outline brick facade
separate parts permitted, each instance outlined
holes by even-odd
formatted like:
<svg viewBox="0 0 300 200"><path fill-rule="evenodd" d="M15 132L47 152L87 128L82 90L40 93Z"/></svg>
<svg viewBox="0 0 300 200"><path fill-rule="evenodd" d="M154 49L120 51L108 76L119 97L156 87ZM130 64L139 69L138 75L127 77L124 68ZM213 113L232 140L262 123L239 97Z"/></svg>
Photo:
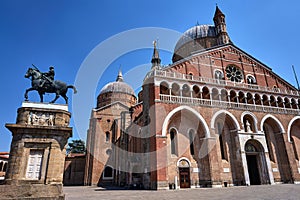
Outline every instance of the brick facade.
<svg viewBox="0 0 300 200"><path fill-rule="evenodd" d="M113 177L110 181L111 185L134 187L142 187L148 189L168 189L174 185L178 188L205 187L222 187L244 185L286 183L300 183L300 166L299 162L300 144L300 110L299 91L272 71L272 69L245 52L232 43L226 30L225 16L217 6L214 18L215 26L198 25L185 32L175 47L173 58L174 63L166 67L161 66L158 51L155 45L152 60L152 69L146 76L142 89L138 96L138 104L134 104L135 97L128 95L128 102L121 98L113 100L128 106L117 109L98 102L104 108L92 112L87 144L91 151L88 166L94 166L93 170L89 169L86 173L87 177L96 177L90 181L85 184L100 184L106 182L100 178L105 166L110 165L113 169ZM106 147L103 141L107 130L113 130L112 134L115 139ZM95 150L103 147L112 149L112 153L109 161L103 150ZM113 125L106 126L106 117L114 117ZM91 162L92 157L101 163ZM114 96L119 97L121 93L117 91ZM91 147L97 143L98 147ZM188 41L185 37L191 37Z"/></svg>

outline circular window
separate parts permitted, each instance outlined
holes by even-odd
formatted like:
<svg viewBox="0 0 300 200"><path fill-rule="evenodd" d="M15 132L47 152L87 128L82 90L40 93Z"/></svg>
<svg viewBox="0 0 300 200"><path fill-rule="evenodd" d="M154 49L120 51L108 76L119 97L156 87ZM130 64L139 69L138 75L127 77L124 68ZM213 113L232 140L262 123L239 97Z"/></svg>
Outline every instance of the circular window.
<svg viewBox="0 0 300 200"><path fill-rule="evenodd" d="M234 65L230 65L226 68L225 72L226 70L226 75L228 79L234 82L241 82L243 79L243 74L241 70L235 66Z"/></svg>

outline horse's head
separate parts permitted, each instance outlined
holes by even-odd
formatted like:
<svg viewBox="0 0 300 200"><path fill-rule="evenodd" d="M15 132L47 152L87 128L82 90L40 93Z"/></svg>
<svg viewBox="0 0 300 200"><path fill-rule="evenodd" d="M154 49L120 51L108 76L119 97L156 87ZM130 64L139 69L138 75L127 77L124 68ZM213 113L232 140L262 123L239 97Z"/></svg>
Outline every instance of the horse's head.
<svg viewBox="0 0 300 200"><path fill-rule="evenodd" d="M33 77L31 78L36 79L40 77L41 75L38 71L32 68L28 68L28 69L25 75L25 78L28 78Z"/></svg>
<svg viewBox="0 0 300 200"><path fill-rule="evenodd" d="M26 73L25 76L25 78L30 78L28 77L32 76L32 70L34 69L30 68L29 68Z"/></svg>

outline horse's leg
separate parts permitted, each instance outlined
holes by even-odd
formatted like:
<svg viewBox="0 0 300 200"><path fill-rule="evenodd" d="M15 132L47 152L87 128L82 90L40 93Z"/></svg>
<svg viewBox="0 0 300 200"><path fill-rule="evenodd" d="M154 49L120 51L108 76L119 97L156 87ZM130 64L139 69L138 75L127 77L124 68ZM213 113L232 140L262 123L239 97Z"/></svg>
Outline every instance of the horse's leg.
<svg viewBox="0 0 300 200"><path fill-rule="evenodd" d="M55 98L49 103L55 103L55 101L59 98L59 94L57 92Z"/></svg>
<svg viewBox="0 0 300 200"><path fill-rule="evenodd" d="M43 102L43 93L41 92L39 92L40 100L40 102Z"/></svg>
<svg viewBox="0 0 300 200"><path fill-rule="evenodd" d="M68 98L65 93L60 95L65 99L66 104L68 104Z"/></svg>
<svg viewBox="0 0 300 200"><path fill-rule="evenodd" d="M33 87L26 89L26 91L24 95L25 101L28 101L28 92L31 91L35 90L35 88L31 88Z"/></svg>

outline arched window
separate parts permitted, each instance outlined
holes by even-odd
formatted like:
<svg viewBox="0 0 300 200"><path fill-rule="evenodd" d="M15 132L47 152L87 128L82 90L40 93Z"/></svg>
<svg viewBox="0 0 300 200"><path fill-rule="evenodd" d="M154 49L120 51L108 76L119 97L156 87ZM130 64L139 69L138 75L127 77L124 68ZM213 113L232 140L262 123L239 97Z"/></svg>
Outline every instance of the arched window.
<svg viewBox="0 0 300 200"><path fill-rule="evenodd" d="M238 95L238 99L239 103L246 103L246 101L245 94L243 92L239 92Z"/></svg>
<svg viewBox="0 0 300 200"><path fill-rule="evenodd" d="M269 101L269 97L265 95L263 95L262 99L264 107L265 106L270 106Z"/></svg>
<svg viewBox="0 0 300 200"><path fill-rule="evenodd" d="M276 92L280 92L280 89L275 85L273 85L273 90Z"/></svg>
<svg viewBox="0 0 300 200"><path fill-rule="evenodd" d="M110 132L106 131L108 132L105 133L106 137L105 141L108 142L110 142Z"/></svg>
<svg viewBox="0 0 300 200"><path fill-rule="evenodd" d="M223 80L224 79L224 75L222 71L220 70L215 70L214 77L215 79L219 80Z"/></svg>
<svg viewBox="0 0 300 200"><path fill-rule="evenodd" d="M210 92L208 88L208 86L207 88L206 86L202 88L202 95L203 99L210 99Z"/></svg>
<svg viewBox="0 0 300 200"><path fill-rule="evenodd" d="M184 84L182 88L182 96L186 97L190 97L191 95L190 91L190 87L186 84Z"/></svg>
<svg viewBox="0 0 300 200"><path fill-rule="evenodd" d="M235 102L235 104L238 100L238 99L237 95L235 91L231 90L229 94L230 96L230 100L231 102Z"/></svg>
<svg viewBox="0 0 300 200"><path fill-rule="evenodd" d="M247 83L250 84L256 84L257 83L255 77L251 75L247 75Z"/></svg>
<svg viewBox="0 0 300 200"><path fill-rule="evenodd" d="M3 171L6 172L8 163L6 163L8 162L4 163Z"/></svg>
<svg viewBox="0 0 300 200"><path fill-rule="evenodd" d="M284 98L285 109L286 108L291 108L290 100L286 97L287 98Z"/></svg>
<svg viewBox="0 0 300 200"><path fill-rule="evenodd" d="M160 94L170 95L169 94L169 87L167 83L166 82L162 82L160 85Z"/></svg>
<svg viewBox="0 0 300 200"><path fill-rule="evenodd" d="M294 139L292 135L291 140L291 141L294 153L295 157L295 159L299 161L299 158L296 145Z"/></svg>
<svg viewBox="0 0 300 200"><path fill-rule="evenodd" d="M219 138L219 142L221 154L221 158L225 160L226 158L225 147L223 135L223 127L221 123L220 122L218 123L217 124Z"/></svg>
<svg viewBox="0 0 300 200"><path fill-rule="evenodd" d="M212 99L215 100L220 100L219 97L219 93L218 89L214 88L213 87L212 92L211 96L212 94Z"/></svg>
<svg viewBox="0 0 300 200"><path fill-rule="evenodd" d="M194 98L201 98L200 89L196 84L194 87L193 85L193 92L192 93Z"/></svg>
<svg viewBox="0 0 300 200"><path fill-rule="evenodd" d="M106 166L103 173L103 179L112 179L113 177L113 168L109 166Z"/></svg>
<svg viewBox="0 0 300 200"><path fill-rule="evenodd" d="M171 129L170 133L171 147L171 154L173 155L177 155L177 133L175 129Z"/></svg>
<svg viewBox="0 0 300 200"><path fill-rule="evenodd" d="M291 106L293 109L297 109L298 108L296 100L293 98L291 100Z"/></svg>
<svg viewBox="0 0 300 200"><path fill-rule="evenodd" d="M194 155L194 140L195 134L193 129L192 128L189 132L189 137L190 147L190 151L191 155Z"/></svg>
<svg viewBox="0 0 300 200"><path fill-rule="evenodd" d="M259 94L255 94L254 96L255 104L257 105L261 105L262 104L262 100Z"/></svg>
<svg viewBox="0 0 300 200"><path fill-rule="evenodd" d="M172 85L171 94L175 96L180 96L180 87L177 83L173 83Z"/></svg>
<svg viewBox="0 0 300 200"><path fill-rule="evenodd" d="M0 171L4 171L3 168L3 162L0 162Z"/></svg>
<svg viewBox="0 0 300 200"><path fill-rule="evenodd" d="M276 103L276 99L272 94L270 97L270 105L273 107L277 107Z"/></svg>
<svg viewBox="0 0 300 200"><path fill-rule="evenodd" d="M247 99L247 104L254 104L254 99L252 94L251 93L247 93L246 95Z"/></svg>
<svg viewBox="0 0 300 200"><path fill-rule="evenodd" d="M226 90L224 89L222 89L221 92L221 100L224 101L228 101L228 95Z"/></svg>
<svg viewBox="0 0 300 200"><path fill-rule="evenodd" d="M270 160L273 162L275 162L275 156L274 154L272 145L269 131L268 131L267 127L263 126L263 129L265 136L267 144L267 146L269 154Z"/></svg>
<svg viewBox="0 0 300 200"><path fill-rule="evenodd" d="M283 101L281 97L278 97L277 99L277 103L278 107L279 107L283 108L284 106L284 105Z"/></svg>
<svg viewBox="0 0 300 200"><path fill-rule="evenodd" d="M257 152L257 150L254 145L253 145L249 143L247 143L245 147L245 151L248 152Z"/></svg>

